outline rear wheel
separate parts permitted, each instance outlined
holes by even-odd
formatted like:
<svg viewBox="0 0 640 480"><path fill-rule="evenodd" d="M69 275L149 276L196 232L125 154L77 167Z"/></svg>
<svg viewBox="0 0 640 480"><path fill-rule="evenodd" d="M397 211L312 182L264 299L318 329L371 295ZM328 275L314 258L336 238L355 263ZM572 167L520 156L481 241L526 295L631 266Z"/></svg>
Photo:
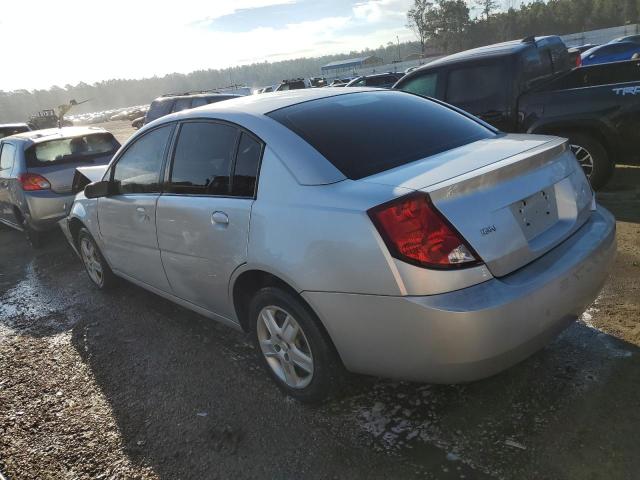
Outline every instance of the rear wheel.
<svg viewBox="0 0 640 480"><path fill-rule="evenodd" d="M276 287L264 287L256 293L251 301L249 311L255 344L259 360L277 385L287 394L302 402L313 403L322 401L336 391L343 377L343 367L328 336L320 326L316 317L300 299L286 291Z"/></svg>
<svg viewBox="0 0 640 480"><path fill-rule="evenodd" d="M587 134L575 132L567 132L559 134L568 138L572 151L576 157L592 186L593 190L599 190L607 183L613 174L615 165L610 159L604 146L597 140Z"/></svg>
<svg viewBox="0 0 640 480"><path fill-rule="evenodd" d="M78 246L79 252L87 273L91 281L100 289L106 289L111 287L115 282L116 278L101 253L97 245L89 232L86 228L81 228L78 234Z"/></svg>

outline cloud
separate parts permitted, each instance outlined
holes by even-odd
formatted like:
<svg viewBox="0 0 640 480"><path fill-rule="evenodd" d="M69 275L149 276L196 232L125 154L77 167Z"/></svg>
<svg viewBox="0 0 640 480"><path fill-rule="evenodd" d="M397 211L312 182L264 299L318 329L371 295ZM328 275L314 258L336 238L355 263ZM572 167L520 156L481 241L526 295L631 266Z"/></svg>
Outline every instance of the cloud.
<svg viewBox="0 0 640 480"><path fill-rule="evenodd" d="M358 3L353 6L353 13L355 18L359 20L363 20L370 23L375 23L395 17L400 17L404 18L411 2L406 0L370 0Z"/></svg>
<svg viewBox="0 0 640 480"><path fill-rule="evenodd" d="M9 2L3 6L0 43L16 47L17 68L4 69L0 81L1 90L47 88L54 84L62 86L83 81L90 83L113 78L138 78L212 68L219 68L273 59L281 59L337 53L385 44L399 34L401 39L410 39L411 35L404 26L404 6L410 0L372 0L351 5L347 8L328 8L339 13L320 16L304 21L291 20L274 24L267 22L249 30L223 31L202 27L213 19L244 11L278 5L284 8L305 8L305 0L224 0L214 1L182 0L179 6L166 7L162 2L115 0L98 8L86 6L89 2L78 0L33 0L27 10L21 3Z"/></svg>

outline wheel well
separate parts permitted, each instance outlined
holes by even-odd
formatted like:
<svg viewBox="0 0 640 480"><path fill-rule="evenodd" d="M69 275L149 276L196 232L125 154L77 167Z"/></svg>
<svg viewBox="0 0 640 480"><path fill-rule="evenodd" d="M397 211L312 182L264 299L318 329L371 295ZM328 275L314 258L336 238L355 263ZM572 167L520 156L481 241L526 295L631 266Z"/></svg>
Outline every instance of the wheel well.
<svg viewBox="0 0 640 480"><path fill-rule="evenodd" d="M251 270L242 273L235 282L233 288L233 302L237 317L244 331L248 332L250 329L248 314L249 303L253 295L259 290L264 287L269 286L279 287L298 297L300 297L297 291L281 279L270 273L258 270Z"/></svg>
<svg viewBox="0 0 640 480"><path fill-rule="evenodd" d="M78 234L79 234L80 229L84 227L84 225L80 220L76 218L72 218L69 222L69 230L73 239L74 243L77 247Z"/></svg>

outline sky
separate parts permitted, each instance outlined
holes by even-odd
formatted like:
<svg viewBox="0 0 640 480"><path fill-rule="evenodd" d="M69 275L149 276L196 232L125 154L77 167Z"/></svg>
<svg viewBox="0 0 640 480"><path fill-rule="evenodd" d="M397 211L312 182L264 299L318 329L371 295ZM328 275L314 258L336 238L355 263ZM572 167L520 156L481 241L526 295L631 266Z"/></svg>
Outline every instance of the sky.
<svg viewBox="0 0 640 480"><path fill-rule="evenodd" d="M199 69L220 68L250 63L345 52L376 47L389 42L413 40L415 35L406 27L406 13L413 2L408 0L185 0L171 2L140 0L112 0L105 2L90 0L34 0L27 2L3 2L0 18L0 40L5 52L12 46L20 49L20 54L6 56L0 79L0 90L47 88L53 85L77 84L81 81L88 83L114 78L140 78L176 72L185 73ZM11 60L12 68L7 68L7 59Z"/></svg>

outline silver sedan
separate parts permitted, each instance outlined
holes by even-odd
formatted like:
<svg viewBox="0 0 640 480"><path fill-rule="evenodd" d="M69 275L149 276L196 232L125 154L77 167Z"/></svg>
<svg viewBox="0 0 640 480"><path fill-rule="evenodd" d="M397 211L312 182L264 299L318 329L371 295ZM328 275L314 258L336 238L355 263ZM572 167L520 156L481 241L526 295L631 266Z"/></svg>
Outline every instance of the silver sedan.
<svg viewBox="0 0 640 480"><path fill-rule="evenodd" d="M82 258L90 279L100 288L108 288L119 276L199 313L249 333L255 341L257 355L276 383L288 394L303 401L318 401L337 387L345 369L352 372L428 382L465 382L493 375L537 351L581 314L601 290L616 250L614 218L595 202L591 188L564 138L504 134L446 104L404 92L357 88L305 90L248 97L167 116L144 127L121 148L105 172L86 171L93 182L77 196L69 217L61 223L70 242Z"/></svg>

